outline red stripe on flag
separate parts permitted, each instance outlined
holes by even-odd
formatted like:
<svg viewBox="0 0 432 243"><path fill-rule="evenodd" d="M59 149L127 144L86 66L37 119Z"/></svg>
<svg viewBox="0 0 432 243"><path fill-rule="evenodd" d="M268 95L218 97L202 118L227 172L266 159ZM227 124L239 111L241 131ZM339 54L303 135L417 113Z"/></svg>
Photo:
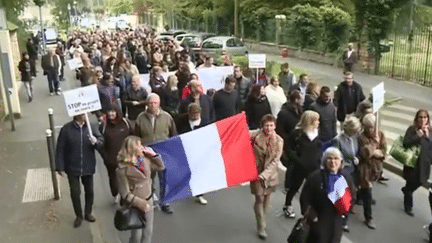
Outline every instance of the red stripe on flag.
<svg viewBox="0 0 432 243"><path fill-rule="evenodd" d="M218 130L221 143L221 151L224 161L228 188L245 182L256 180L258 177L258 172L254 154L251 142L250 134L247 125L245 112L216 122L217 130Z"/></svg>
<svg viewBox="0 0 432 243"><path fill-rule="evenodd" d="M351 210L353 198L352 197L351 191L349 187L346 187L345 190L344 195L336 201L334 205L341 215L347 214Z"/></svg>

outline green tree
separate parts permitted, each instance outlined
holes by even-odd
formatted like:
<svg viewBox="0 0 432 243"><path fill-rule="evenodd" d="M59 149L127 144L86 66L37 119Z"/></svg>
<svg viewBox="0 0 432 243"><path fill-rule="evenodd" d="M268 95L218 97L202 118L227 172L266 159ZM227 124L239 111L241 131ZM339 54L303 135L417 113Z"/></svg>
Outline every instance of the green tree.
<svg viewBox="0 0 432 243"><path fill-rule="evenodd" d="M349 37L351 28L351 19L350 15L337 7L333 6L323 6L319 8L322 16L322 20L324 27L324 40L325 46L327 51L333 52L337 50L346 43Z"/></svg>
<svg viewBox="0 0 432 243"><path fill-rule="evenodd" d="M290 20L292 25L292 29L295 35L296 40L300 48L314 47L317 43L320 38L322 30L322 17L318 8L310 6L309 4L305 5L298 5L294 6L291 10Z"/></svg>

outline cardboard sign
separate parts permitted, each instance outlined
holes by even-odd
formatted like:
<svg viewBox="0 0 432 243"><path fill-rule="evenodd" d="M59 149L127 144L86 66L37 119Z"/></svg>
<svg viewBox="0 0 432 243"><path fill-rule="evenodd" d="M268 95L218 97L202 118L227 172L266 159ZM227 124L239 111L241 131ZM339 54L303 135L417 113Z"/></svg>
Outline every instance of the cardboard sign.
<svg viewBox="0 0 432 243"><path fill-rule="evenodd" d="M68 60L67 61L68 65L70 70L73 70L83 67L83 64L81 58L76 58Z"/></svg>
<svg viewBox="0 0 432 243"><path fill-rule="evenodd" d="M101 105L96 83L95 85L91 85L63 92L65 102L67 111L69 116L74 116L94 111L101 110Z"/></svg>
<svg viewBox="0 0 432 243"><path fill-rule="evenodd" d="M384 83L382 82L376 86L372 88L373 102L373 113L375 113L383 106L385 101L384 96L385 91L384 88Z"/></svg>
<svg viewBox="0 0 432 243"><path fill-rule="evenodd" d="M266 54L249 54L248 56L249 64L249 68L266 68Z"/></svg>

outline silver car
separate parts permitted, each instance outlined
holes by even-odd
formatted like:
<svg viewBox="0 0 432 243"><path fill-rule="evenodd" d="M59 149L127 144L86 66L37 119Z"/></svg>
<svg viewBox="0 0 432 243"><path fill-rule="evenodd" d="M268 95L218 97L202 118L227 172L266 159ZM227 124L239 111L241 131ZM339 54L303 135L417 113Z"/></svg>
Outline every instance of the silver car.
<svg viewBox="0 0 432 243"><path fill-rule="evenodd" d="M248 49L240 39L236 37L228 36L219 36L215 37L209 38L204 41L203 42L201 46L201 52L204 52L212 56L217 57L221 55L222 50L226 51L228 55L233 56L245 55L248 54Z"/></svg>

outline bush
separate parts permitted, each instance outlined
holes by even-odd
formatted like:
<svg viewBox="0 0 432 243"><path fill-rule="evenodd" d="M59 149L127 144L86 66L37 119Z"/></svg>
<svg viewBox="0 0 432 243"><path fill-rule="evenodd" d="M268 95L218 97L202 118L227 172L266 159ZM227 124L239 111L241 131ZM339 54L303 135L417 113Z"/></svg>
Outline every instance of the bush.
<svg viewBox="0 0 432 243"><path fill-rule="evenodd" d="M292 29L299 47L304 48L308 47L310 48L315 46L321 38L323 24L321 23L322 17L318 8L312 7L308 4L306 5L298 5L294 6L291 10L290 20L292 25Z"/></svg>
<svg viewBox="0 0 432 243"><path fill-rule="evenodd" d="M334 52L336 51L347 42L350 34L351 28L351 18L348 13L345 12L337 7L333 6L323 6L319 8L322 17L322 21L324 26L324 42L326 51Z"/></svg>

